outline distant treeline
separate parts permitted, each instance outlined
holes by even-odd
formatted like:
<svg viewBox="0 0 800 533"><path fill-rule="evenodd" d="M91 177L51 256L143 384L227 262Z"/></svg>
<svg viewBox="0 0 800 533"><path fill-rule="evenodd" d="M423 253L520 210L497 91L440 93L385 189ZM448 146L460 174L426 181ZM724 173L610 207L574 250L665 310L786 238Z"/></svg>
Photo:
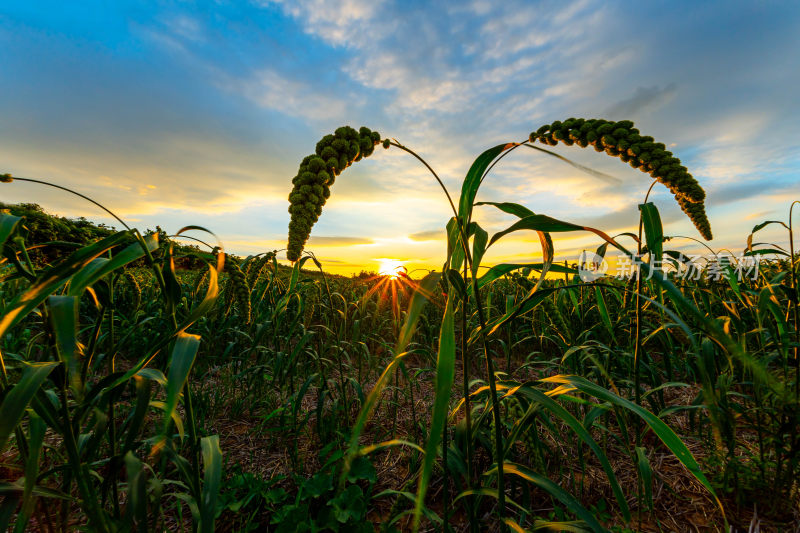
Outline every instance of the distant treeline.
<svg viewBox="0 0 800 533"><path fill-rule="evenodd" d="M79 246L94 242L114 234L118 230L105 224L92 222L83 217L73 219L49 214L39 204L31 203L7 204L0 202L0 210L25 219L23 225L27 233L25 242L37 244L27 249L31 261L39 267L52 263L68 255ZM195 245L175 244L176 267L184 269L196 268L204 264L198 255L207 255L209 251L203 251ZM159 242L163 244L169 241L167 233L157 226L155 230L147 230L143 234L159 233ZM130 243L121 244L120 249L135 241L131 236ZM137 264L131 266L143 266L143 261Z"/></svg>

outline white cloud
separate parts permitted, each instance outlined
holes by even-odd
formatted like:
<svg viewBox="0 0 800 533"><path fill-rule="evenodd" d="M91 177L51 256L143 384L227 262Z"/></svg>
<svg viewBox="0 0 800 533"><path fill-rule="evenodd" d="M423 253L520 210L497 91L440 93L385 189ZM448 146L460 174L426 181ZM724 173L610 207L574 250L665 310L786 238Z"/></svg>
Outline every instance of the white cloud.
<svg viewBox="0 0 800 533"><path fill-rule="evenodd" d="M272 69L262 69L247 80L228 79L220 84L225 88L240 93L261 107L283 113L289 116L302 118L314 123L336 119L344 120L347 115L347 104L345 100L331 96L331 91L323 85L316 85L312 83L288 79Z"/></svg>
<svg viewBox="0 0 800 533"><path fill-rule="evenodd" d="M362 48L366 46L374 34L370 29L370 25L385 3L379 0L339 0L335 2L323 0L276 0L272 2L263 2L279 4L285 12L302 21L306 32L317 36L335 46L344 46Z"/></svg>

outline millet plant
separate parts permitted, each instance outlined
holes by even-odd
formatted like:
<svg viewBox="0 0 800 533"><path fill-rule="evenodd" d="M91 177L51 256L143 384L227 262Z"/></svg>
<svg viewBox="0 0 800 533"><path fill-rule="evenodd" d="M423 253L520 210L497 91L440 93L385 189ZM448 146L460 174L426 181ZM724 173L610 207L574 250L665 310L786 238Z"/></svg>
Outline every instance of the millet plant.
<svg viewBox="0 0 800 533"><path fill-rule="evenodd" d="M630 416L641 419L709 491L722 509L714 490L687 447L662 420L641 406L637 362L635 403L610 390L581 377L563 374L549 377L537 383L516 383L500 378L489 345L513 322L562 291L584 290L580 284L549 288L545 282L548 272L575 272L553 264L554 252L551 232L591 231L603 240L602 250L610 245L634 260L657 288L657 300L646 300L671 315L664 297L681 311L692 316L713 341L767 381L762 368L746 355L729 335L682 295L668 278L600 230L554 219L513 203L476 202L478 188L494 165L511 151L524 146L547 152L533 143L591 146L646 172L669 189L702 236L709 240L712 235L704 207L705 192L678 159L651 137L641 135L630 121L571 119L540 127L525 142L502 144L485 151L475 160L464 180L458 203L454 203L440 178L422 158L407 147L387 138L382 143L385 148L397 147L413 155L427 167L445 192L454 215L447 224L448 254L442 272L432 274L423 281L408 314L404 328L394 352L394 359L376 384L361 411L351 434L349 459L361 453L358 439L379 396L399 362L407 355L405 350L421 306L436 281L443 280L447 295L439 337L434 400L429 431L414 499L414 529L418 528L439 447L442 442L443 466L447 475L448 421L464 408L466 486L454 501L465 499L472 524L477 524L475 501L487 497L497 498L496 512L502 524L520 530L509 513L508 480L525 481L545 491L576 514L591 530L602 531L600 524L573 496L545 477L516 462L507 461L515 441L536 422L538 411L547 410L574 431L578 438L592 450L603 467L623 516L630 519L628 504L605 455L589 433L568 409L564 409L555 399L576 390L614 408L621 423ZM537 231L542 247L543 263L520 265L497 265L481 276L478 269L487 249L504 236L520 230ZM496 280L521 268L539 272L539 280L521 297L509 300L504 312L492 319L480 291ZM290 259L297 259L323 204L293 194L290 198ZM491 205L520 219L516 223L491 237L471 218L476 205ZM656 208L646 202L641 208L650 254L662 250L663 232ZM449 412L457 352L455 316L461 310L460 352L463 375L461 401L453 412ZM473 470L478 464L473 447L483 428L487 428L493 462L480 476ZM470 393L471 351L477 345L485 363L484 386ZM641 442L636 431L639 472L648 472ZM477 421L471 405L477 401L482 407ZM503 405L508 405L506 412L522 416L511 420L503 416ZM559 385L553 391L540 390L546 382ZM349 157L354 160L360 155L353 144ZM316 148L319 155L326 143L327 135ZM305 158L300 173L312 160ZM470 330L470 316L478 320ZM368 129L362 127L365 137L372 135ZM445 490L445 515L449 504Z"/></svg>

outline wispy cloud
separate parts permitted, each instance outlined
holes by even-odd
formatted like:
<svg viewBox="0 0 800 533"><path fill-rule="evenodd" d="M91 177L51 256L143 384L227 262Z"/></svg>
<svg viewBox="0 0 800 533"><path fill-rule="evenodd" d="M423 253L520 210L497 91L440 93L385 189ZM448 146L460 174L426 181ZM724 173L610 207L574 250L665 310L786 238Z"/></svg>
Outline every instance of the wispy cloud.
<svg viewBox="0 0 800 533"><path fill-rule="evenodd" d="M676 91L676 84L670 83L663 88L658 86L646 87L638 87L632 96L614 104L606 110L605 115L612 119L619 117L622 119L635 117L638 113L644 109L651 108L665 104L673 97Z"/></svg>
<svg viewBox="0 0 800 533"><path fill-rule="evenodd" d="M382 9L385 2L378 0L341 0L337 2L330 2L323 0L310 0L292 1L279 0L272 2L262 2L262 6L271 3L279 4L285 11L301 21L306 32L320 37L330 44L338 46L365 47L375 34L370 28L371 24Z"/></svg>
<svg viewBox="0 0 800 533"><path fill-rule="evenodd" d="M263 69L245 80L230 80L220 83L224 88L240 93L261 107L283 113L292 117L301 118L311 122L317 122L335 120L344 121L348 114L347 99L333 97L328 87L320 82L291 80L273 70Z"/></svg>
<svg viewBox="0 0 800 533"><path fill-rule="evenodd" d="M369 238L346 236L315 236L310 237L308 244L312 246L347 246L369 244L373 244L374 240Z"/></svg>
<svg viewBox="0 0 800 533"><path fill-rule="evenodd" d="M445 230L429 230L413 233L408 236L411 240L418 241L424 241L441 240L445 235Z"/></svg>

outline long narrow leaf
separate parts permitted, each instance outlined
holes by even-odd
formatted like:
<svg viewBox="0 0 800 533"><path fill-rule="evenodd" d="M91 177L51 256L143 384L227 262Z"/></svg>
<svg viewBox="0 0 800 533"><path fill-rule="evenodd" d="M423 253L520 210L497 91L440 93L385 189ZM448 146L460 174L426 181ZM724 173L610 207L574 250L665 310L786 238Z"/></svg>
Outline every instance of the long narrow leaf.
<svg viewBox="0 0 800 533"><path fill-rule="evenodd" d="M441 326L439 340L439 349L436 368L435 395L427 444L426 444L421 473L419 478L413 526L414 530L418 531L424 500L437 454L436 452L440 442L447 419L450 398L455 372L455 337L454 314L454 298L448 297Z"/></svg>
<svg viewBox="0 0 800 533"><path fill-rule="evenodd" d="M522 465L506 462L503 466L504 473L517 476L535 485L548 493L563 504L567 508L585 522L592 531L599 533L605 533L606 530L586 508L582 506L577 499L551 480L530 470Z"/></svg>
<svg viewBox="0 0 800 533"><path fill-rule="evenodd" d="M54 333L57 351L67 371L68 381L74 393L80 398L83 393L83 385L81 377L81 367L80 363L81 349L77 336L78 332L78 313L79 299L74 296L62 296L49 296L47 303Z"/></svg>
<svg viewBox="0 0 800 533"><path fill-rule="evenodd" d="M88 246L82 248L75 252L63 261L44 272L30 288L18 296L4 309L0 318L0 336L4 335L7 330L16 324L42 303L46 298L70 280L70 278L97 257L130 237L130 232L119 232Z"/></svg>
<svg viewBox="0 0 800 533"><path fill-rule="evenodd" d="M461 193L459 199L458 214L463 227L471 220L473 204L484 173L495 158L503 152L515 146L514 142L509 144L498 145L487 150L477 157L471 166L463 182Z"/></svg>
<svg viewBox="0 0 800 533"><path fill-rule="evenodd" d="M204 482L202 492L202 503L200 507L201 521L201 527L200 529L202 533L212 533L214 530L214 519L216 511L216 504L220 489L221 484L222 454L219 444L219 439L218 435L211 436L202 438L200 442L204 468Z"/></svg>
<svg viewBox="0 0 800 533"><path fill-rule="evenodd" d="M0 453L4 450L10 436L21 420L29 403L41 386L58 363L51 362L49 363L33 363L26 368L19 381L7 393L0 406Z"/></svg>
<svg viewBox="0 0 800 533"><path fill-rule="evenodd" d="M578 376L557 375L541 380L545 382L555 383L572 386L587 394L629 410L644 420L656 435L675 456L709 492L714 498L724 517L725 513L723 506L714 489L703 473L690 451L673 430L655 415L642 407Z"/></svg>
<svg viewBox="0 0 800 533"><path fill-rule="evenodd" d="M172 354L170 366L167 378L167 382L166 397L164 411L164 431L166 431L177 406L179 396L185 385L194 362L200 343L200 336L184 333L180 333L177 338Z"/></svg>

